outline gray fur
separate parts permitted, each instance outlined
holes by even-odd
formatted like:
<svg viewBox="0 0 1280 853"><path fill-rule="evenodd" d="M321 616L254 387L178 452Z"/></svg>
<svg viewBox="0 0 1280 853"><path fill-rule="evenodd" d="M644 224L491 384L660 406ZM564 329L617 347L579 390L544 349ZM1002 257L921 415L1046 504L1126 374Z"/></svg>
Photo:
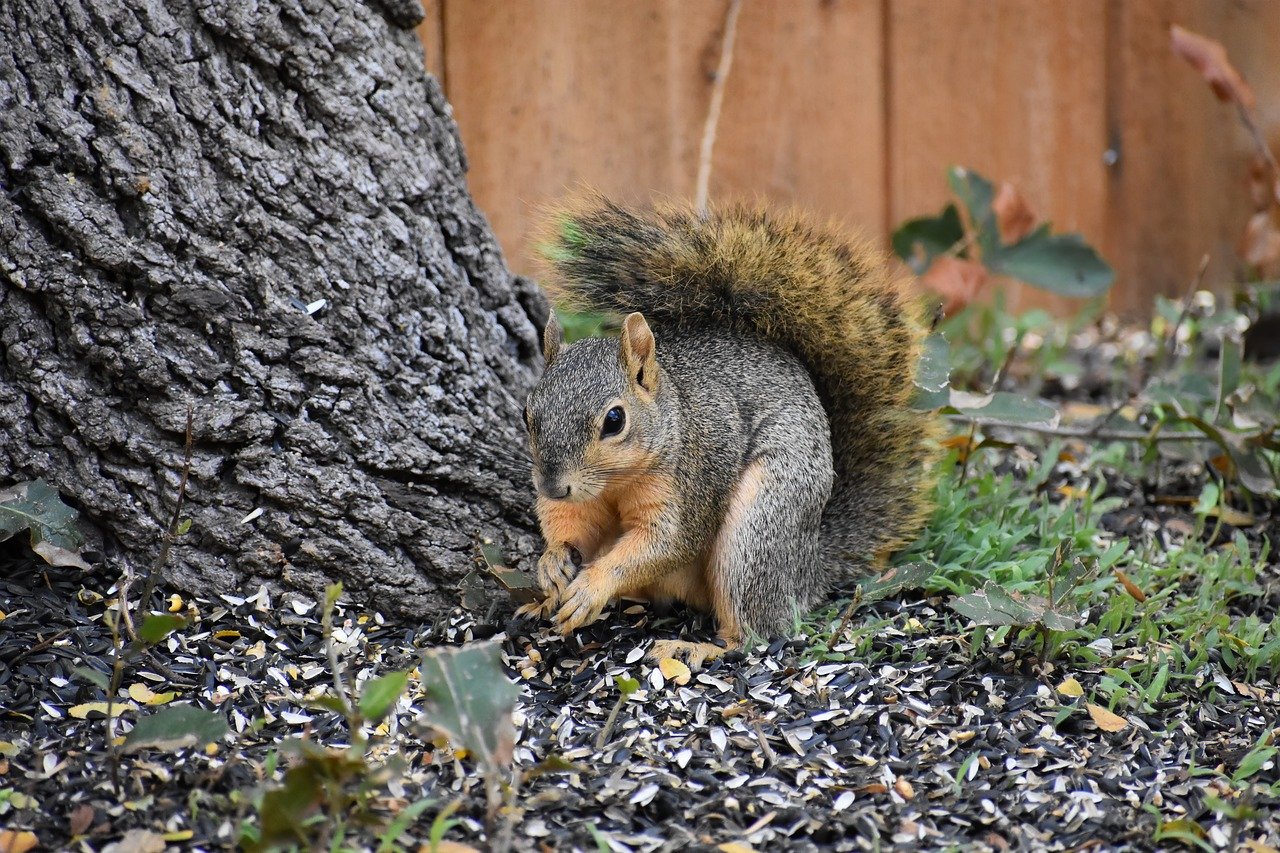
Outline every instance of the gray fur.
<svg viewBox="0 0 1280 853"><path fill-rule="evenodd" d="M819 548L819 525L832 488L833 471L828 420L807 370L795 356L777 346L726 332L654 328L660 374L655 405L629 407L631 439L661 452L659 465L673 474L681 498L661 562L673 567L707 556L722 528L729 503L746 469L759 459L765 470L764 486L720 551L718 559L732 577L729 593L741 627L766 637L787 631L796 610L807 610L826 592L833 572ZM630 380L619 363L617 339L587 339L561 348L528 400L536 483L553 482L582 465L585 450L597 437L596 420L604 407L624 393Z"/></svg>

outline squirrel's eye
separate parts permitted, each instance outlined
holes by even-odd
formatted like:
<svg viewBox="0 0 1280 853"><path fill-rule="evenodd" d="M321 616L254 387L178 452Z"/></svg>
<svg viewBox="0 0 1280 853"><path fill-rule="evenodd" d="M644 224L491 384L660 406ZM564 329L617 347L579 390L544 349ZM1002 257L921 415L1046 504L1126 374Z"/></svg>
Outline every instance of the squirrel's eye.
<svg viewBox="0 0 1280 853"><path fill-rule="evenodd" d="M625 412L621 406L615 406L605 414L601 433L602 438L619 434L622 430L625 424L626 420Z"/></svg>

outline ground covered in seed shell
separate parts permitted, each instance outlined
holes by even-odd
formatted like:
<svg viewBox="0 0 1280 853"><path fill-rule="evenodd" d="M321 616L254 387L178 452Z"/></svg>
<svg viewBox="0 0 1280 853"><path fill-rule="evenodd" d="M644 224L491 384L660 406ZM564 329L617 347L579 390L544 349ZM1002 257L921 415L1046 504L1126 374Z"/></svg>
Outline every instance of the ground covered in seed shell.
<svg viewBox="0 0 1280 853"><path fill-rule="evenodd" d="M1280 719L1280 692L1271 680L1232 684L1209 666L1187 690L1213 700L1158 703L1152 713L1128 713L1121 731L1104 732L1078 700L1057 689L1068 674L1089 690L1105 669L1062 672L1016 646L976 654L935 598L908 597L863 608L853 621L879 620L869 646L802 636L712 663L700 672L662 671L642 656L654 638L711 628L689 614L656 615L632 605L566 640L528 622L484 622L461 610L418 630L386 625L377 616L341 607L335 641L349 678L355 681L414 664L423 648L497 636L510 673L520 686L515 764L526 770L558 755L562 769L527 781L516 797L514 847L528 850L821 849L1151 849L1171 844L1181 831L1202 847L1264 850L1280 845L1274 761L1247 787L1224 783L1221 767L1234 767ZM143 840L202 850L233 846L279 743L303 735L323 744L345 744L348 735L339 715L309 708L306 700L332 688L314 605L266 594L165 603L198 611L198 622L127 665L118 734L166 696L226 713L232 733L214 748L114 755L107 745L100 690L76 674L76 666L110 671L112 639L101 618L114 590L109 572L87 574L11 558L0 565L0 830L33 832L44 849L139 849ZM376 758L396 753L407 763L378 796L374 811L390 816L424 795L434 803L398 842L411 850L426 841L433 813L456 799L462 803L447 839L483 846L485 811L476 767L416 724L417 707L411 694L374 738ZM601 747L596 744L620 695L615 676L638 679Z"/></svg>

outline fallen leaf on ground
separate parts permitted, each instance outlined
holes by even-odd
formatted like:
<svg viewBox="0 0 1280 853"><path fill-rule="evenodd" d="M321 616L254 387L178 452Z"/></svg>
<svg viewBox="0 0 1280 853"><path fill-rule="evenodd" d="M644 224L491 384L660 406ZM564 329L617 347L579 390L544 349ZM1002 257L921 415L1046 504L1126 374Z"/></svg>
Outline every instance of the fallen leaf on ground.
<svg viewBox="0 0 1280 853"><path fill-rule="evenodd" d="M1073 677L1069 677L1057 686L1057 691L1061 694L1073 698L1077 698L1084 695L1083 689L1079 682Z"/></svg>
<svg viewBox="0 0 1280 853"><path fill-rule="evenodd" d="M1240 73L1232 64L1223 45L1219 42L1174 24L1170 27L1171 45L1174 53L1186 60L1210 85L1214 93L1221 101L1236 103L1250 110L1254 108L1256 100L1253 91Z"/></svg>
<svg viewBox="0 0 1280 853"><path fill-rule="evenodd" d="M27 831L3 830L0 833L0 853L25 853L40 844L38 838L33 832Z"/></svg>
<svg viewBox="0 0 1280 853"><path fill-rule="evenodd" d="M688 666L682 662L674 658L664 658L659 661L659 668L665 679L674 680L677 684L682 686L688 684L691 677L691 672Z"/></svg>
<svg viewBox="0 0 1280 853"><path fill-rule="evenodd" d="M87 719L90 713L98 713L106 717L109 704L105 701L95 701L74 706L68 709L68 714L72 717L78 719ZM112 715L117 716L125 712L137 710L137 706L132 702L123 702L117 701L110 704Z"/></svg>
<svg viewBox="0 0 1280 853"><path fill-rule="evenodd" d="M96 812L93 807L87 804L81 804L72 811L68 819L68 828L70 836L78 836L83 834L92 826Z"/></svg>
<svg viewBox="0 0 1280 853"><path fill-rule="evenodd" d="M1095 724L1104 731L1111 732L1117 732L1127 727L1129 721L1098 705L1087 703L1086 707Z"/></svg>

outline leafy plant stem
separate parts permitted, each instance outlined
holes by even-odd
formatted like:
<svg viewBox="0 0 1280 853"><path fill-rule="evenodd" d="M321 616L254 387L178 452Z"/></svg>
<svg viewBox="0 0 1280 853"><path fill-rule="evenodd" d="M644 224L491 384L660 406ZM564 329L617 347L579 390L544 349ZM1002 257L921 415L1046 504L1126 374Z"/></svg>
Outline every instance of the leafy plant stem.
<svg viewBox="0 0 1280 853"><path fill-rule="evenodd" d="M333 594L332 590L326 597L325 607L322 616L322 634L328 662L336 694L343 708L343 713L349 725L353 746L358 740L362 740L360 718L347 689L336 647L332 638L332 618L337 595Z"/></svg>
<svg viewBox="0 0 1280 853"><path fill-rule="evenodd" d="M1067 427L1033 423L1020 423L990 419L974 418L968 415L952 415L946 416L957 423L973 423L979 427L1018 430L1051 436L1109 441L1157 442L1202 441L1210 440L1203 434L1190 432L1170 432L1154 434L1139 430L1103 430L1095 432L1092 427ZM1272 430L1263 429L1236 434L1244 442L1267 437Z"/></svg>
<svg viewBox="0 0 1280 853"><path fill-rule="evenodd" d="M595 747L597 751L603 750L609 742L618 717L622 708L627 700L627 694L621 691L619 696L607 719L605 724L597 736L595 743Z"/></svg>
<svg viewBox="0 0 1280 853"><path fill-rule="evenodd" d="M961 460L961 471L958 479L958 483L961 487L965 484L969 470L969 461L973 452L974 440L979 421L979 419L973 418L968 418L970 428L964 451Z"/></svg>

